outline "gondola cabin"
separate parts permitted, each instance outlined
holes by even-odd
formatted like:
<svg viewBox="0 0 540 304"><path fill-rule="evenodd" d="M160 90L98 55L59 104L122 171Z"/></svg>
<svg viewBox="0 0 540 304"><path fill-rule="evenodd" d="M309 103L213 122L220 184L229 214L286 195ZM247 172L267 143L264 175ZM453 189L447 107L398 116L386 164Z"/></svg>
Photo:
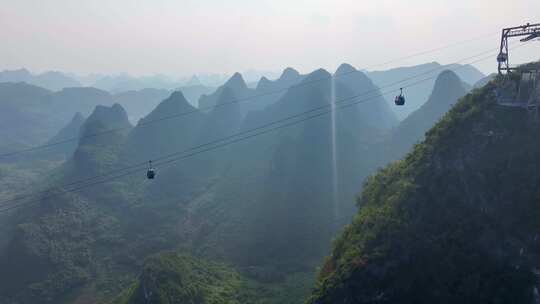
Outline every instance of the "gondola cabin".
<svg viewBox="0 0 540 304"><path fill-rule="evenodd" d="M400 95L396 96L395 99L395 105L398 106L403 106L405 103L405 97L403 95L403 90L404 89L400 88Z"/></svg>
<svg viewBox="0 0 540 304"><path fill-rule="evenodd" d="M156 174L155 170L152 165L152 161L149 161L149 165L146 175L148 180L149 179L154 179L156 175Z"/></svg>

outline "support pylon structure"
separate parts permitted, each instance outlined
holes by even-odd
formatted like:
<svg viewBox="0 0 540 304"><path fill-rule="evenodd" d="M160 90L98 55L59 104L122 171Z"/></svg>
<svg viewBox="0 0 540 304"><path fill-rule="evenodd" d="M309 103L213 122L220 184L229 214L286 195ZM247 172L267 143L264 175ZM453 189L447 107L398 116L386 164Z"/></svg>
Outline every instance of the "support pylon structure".
<svg viewBox="0 0 540 304"><path fill-rule="evenodd" d="M540 23L536 24L528 24L520 26L507 28L502 30L500 49L499 54L497 57L499 74L502 74L517 70L520 68L518 67L512 67L509 62L509 52L508 45L509 47L508 39L518 37L525 37L519 40L522 42L526 42L532 40L536 38L540 38Z"/></svg>
<svg viewBox="0 0 540 304"><path fill-rule="evenodd" d="M535 119L538 119L540 104L540 72L538 65L534 66L511 66L509 62L509 38L523 37L519 42L527 42L540 37L540 23L534 24L529 23L525 25L503 29L501 37L500 50L497 58L499 74L503 76L503 81L500 89L497 95L499 104L504 106L521 107L527 109Z"/></svg>

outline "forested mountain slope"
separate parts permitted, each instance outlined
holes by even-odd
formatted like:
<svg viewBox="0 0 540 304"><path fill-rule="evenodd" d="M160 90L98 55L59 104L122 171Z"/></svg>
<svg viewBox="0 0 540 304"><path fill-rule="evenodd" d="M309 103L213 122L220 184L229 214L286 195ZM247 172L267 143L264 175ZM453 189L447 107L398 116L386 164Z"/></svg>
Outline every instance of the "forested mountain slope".
<svg viewBox="0 0 540 304"><path fill-rule="evenodd" d="M136 284L126 291L115 303L122 304L138 304L153 303L157 304L188 303L198 303L219 304L223 303L240 304L249 302L249 291L245 280L233 269L224 265L195 258L191 256L172 253L164 253L150 258L146 261L141 274Z"/></svg>
<svg viewBox="0 0 540 304"><path fill-rule="evenodd" d="M428 132L424 141L416 146L405 158L390 165L368 180L358 201L360 210L352 222L335 242L333 251L320 271L317 287L308 303L532 303L536 279L533 272L539 266L540 196L539 126L523 109L498 106L493 98L497 83L493 82L466 96Z"/></svg>

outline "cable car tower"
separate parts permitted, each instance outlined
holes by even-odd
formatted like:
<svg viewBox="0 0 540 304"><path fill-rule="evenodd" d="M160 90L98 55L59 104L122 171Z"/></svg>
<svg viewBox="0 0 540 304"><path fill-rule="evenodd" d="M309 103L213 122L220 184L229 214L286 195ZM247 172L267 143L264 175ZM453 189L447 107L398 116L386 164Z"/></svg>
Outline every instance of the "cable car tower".
<svg viewBox="0 0 540 304"><path fill-rule="evenodd" d="M519 42L526 42L540 37L540 23L536 24L529 24L503 29L501 37L500 51L497 57L499 75L503 77L502 87L497 93L497 99L499 104L506 106L520 107L525 108L536 116L537 118L540 106L540 93L539 78L540 80L539 65L510 66L509 62L509 47L508 38L523 37Z"/></svg>

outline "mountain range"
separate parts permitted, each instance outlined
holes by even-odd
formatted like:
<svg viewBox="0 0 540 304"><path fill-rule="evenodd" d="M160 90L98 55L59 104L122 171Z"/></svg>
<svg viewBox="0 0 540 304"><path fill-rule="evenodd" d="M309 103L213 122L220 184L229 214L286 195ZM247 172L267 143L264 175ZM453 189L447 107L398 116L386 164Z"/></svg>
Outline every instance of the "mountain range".
<svg viewBox="0 0 540 304"><path fill-rule="evenodd" d="M42 87L51 91L57 91L61 90L65 88L74 87L80 87L81 83L63 73L51 71L36 75L32 74L26 69L21 69L17 70L10 70L0 71L0 83L5 82L25 82L37 86Z"/></svg>
<svg viewBox="0 0 540 304"><path fill-rule="evenodd" d="M222 86L218 87L216 91L209 95L202 95L199 100L199 109L206 111L219 104L237 104L243 118L250 112L261 110L274 103L280 99L289 88L293 87L300 82L303 78L297 71L291 68L286 68L277 80L271 81L264 77L260 80L255 88L249 88L241 74L236 73ZM226 95L231 98L224 98L224 90L230 91Z"/></svg>
<svg viewBox="0 0 540 304"><path fill-rule="evenodd" d="M289 67L275 82L264 78L251 90L240 74L235 74L212 94L200 98L201 109L194 107L181 92L173 92L133 126L128 113L113 95L97 89L67 89L55 93L32 86L28 90L30 97L22 100L30 104L47 103L64 121L55 134L58 141L77 133L81 139L76 144L60 152L68 158L57 170L57 178L44 184L51 194L41 197L38 204L14 212L0 252L0 302L41 303L101 302L116 299L121 303L138 303L147 299L144 288L161 295L184 297L195 302L218 297L214 289L224 289L219 298L240 303L296 303L311 292L314 270L331 250L331 240L358 211L354 199L363 181L380 166L403 156L450 107L470 89L454 72L444 72L438 76L428 102L400 123L374 82L364 73L345 63L333 74L321 69L303 76ZM144 177L148 160L154 160L157 178L151 182ZM210 284L208 290L200 282L216 276L225 278ZM90 97L75 99L76 90ZM126 108L135 98L125 97ZM81 107L69 103L80 99ZM194 284L185 284L182 278L188 278ZM68 116L62 108L75 111ZM29 86L21 83L7 86ZM257 95L253 100L239 101ZM400 129L407 135L400 138ZM81 184L71 184L87 178ZM317 288L314 297L322 293Z"/></svg>

